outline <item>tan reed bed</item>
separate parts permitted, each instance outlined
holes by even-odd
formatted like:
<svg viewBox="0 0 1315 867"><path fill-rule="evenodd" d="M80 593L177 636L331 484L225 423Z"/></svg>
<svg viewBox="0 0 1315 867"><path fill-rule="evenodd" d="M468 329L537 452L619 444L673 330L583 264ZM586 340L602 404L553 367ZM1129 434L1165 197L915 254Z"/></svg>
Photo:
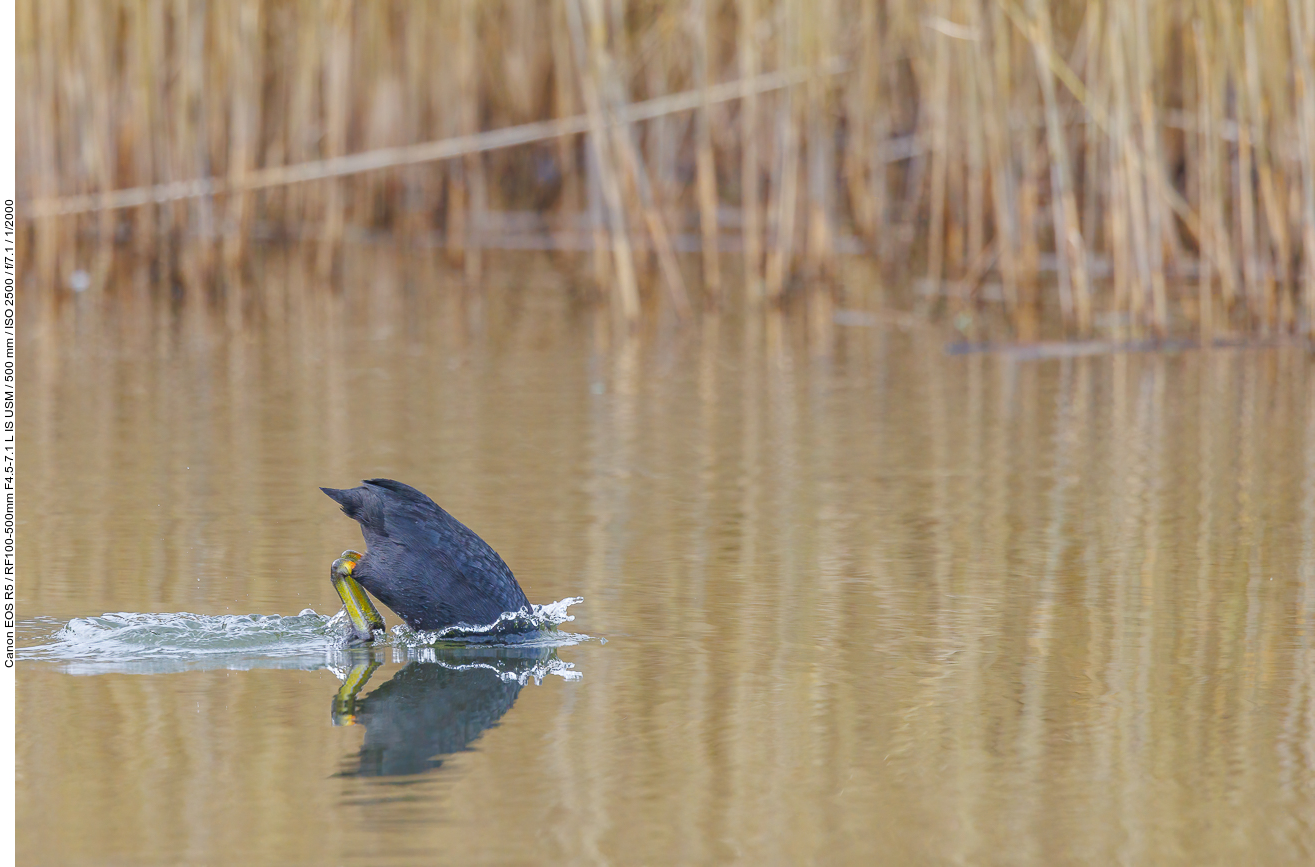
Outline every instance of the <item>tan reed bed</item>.
<svg viewBox="0 0 1315 867"><path fill-rule="evenodd" d="M1315 319L1315 8L1309 0L932 0L542 0L433 3L344 0L19 0L20 197L27 262L34 263L44 303L58 304L74 237L114 239L147 256L175 250L191 292L222 291L221 269L239 267L250 238L315 238L321 273L331 274L348 231L381 230L442 244L473 286L481 279L481 249L501 245L507 226L529 211L542 231L577 235L590 250L597 287L632 322L659 298L680 316L726 303L775 303L804 290L834 291L834 257L858 250L957 309L999 298L1022 335L1031 334L1041 310L1058 310L1067 333L1311 333Z"/></svg>

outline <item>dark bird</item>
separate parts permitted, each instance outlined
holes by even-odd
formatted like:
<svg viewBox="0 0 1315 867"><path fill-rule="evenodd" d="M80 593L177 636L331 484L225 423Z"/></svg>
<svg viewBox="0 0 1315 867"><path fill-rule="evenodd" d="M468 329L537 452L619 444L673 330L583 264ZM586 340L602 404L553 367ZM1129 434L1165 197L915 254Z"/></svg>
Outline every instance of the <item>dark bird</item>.
<svg viewBox="0 0 1315 867"><path fill-rule="evenodd" d="M397 481L374 478L353 489L320 489L341 505L343 512L360 524L367 548L364 556L350 550L332 565L331 578L353 623L356 640L370 640L374 629L383 629L383 621L362 589L369 592L416 630L436 630L459 625L482 626L495 623L503 613L529 609L529 603L508 566L487 543L418 490ZM502 631L515 630L515 621L507 621Z"/></svg>

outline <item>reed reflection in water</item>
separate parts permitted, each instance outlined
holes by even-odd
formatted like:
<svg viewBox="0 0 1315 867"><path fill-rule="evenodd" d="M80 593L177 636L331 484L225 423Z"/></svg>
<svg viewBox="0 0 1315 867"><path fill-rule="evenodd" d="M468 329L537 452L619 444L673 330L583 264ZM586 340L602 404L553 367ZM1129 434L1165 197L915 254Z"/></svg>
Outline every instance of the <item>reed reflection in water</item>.
<svg viewBox="0 0 1315 867"><path fill-rule="evenodd" d="M326 567L354 533L316 490L382 474L421 487L503 553L533 602L583 595L570 630L609 639L560 650L585 676L523 688L493 726L393 799L377 778L337 775L370 735L327 719L324 699L339 687L329 673L267 670L75 677L40 662L19 668L19 857L28 863L263 861L406 863L426 855L452 861L578 863L1297 863L1311 857L1315 726L1315 382L1305 355L1289 349L1122 355L1022 363L992 356L946 357L942 334L733 313L624 340L571 301L566 282L541 258L503 260L475 299L420 254L354 247L342 293L310 293L298 256L266 250L261 306L232 312L172 299L125 266L113 297L79 299L42 321L28 309L21 352L21 617L70 617L112 611L283 612L336 609ZM400 668L390 661L371 677L371 702Z"/></svg>

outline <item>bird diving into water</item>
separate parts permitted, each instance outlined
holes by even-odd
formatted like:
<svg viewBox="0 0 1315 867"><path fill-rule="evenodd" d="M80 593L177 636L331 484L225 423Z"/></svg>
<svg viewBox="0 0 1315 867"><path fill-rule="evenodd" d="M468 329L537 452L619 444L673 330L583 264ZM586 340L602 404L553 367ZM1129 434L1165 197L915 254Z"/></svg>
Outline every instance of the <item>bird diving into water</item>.
<svg viewBox="0 0 1315 867"><path fill-rule="evenodd" d="M352 489L320 488L341 506L343 512L359 523L367 546L365 555L349 550L331 566L331 580L342 601L353 628L352 642L370 641L374 630L384 628L384 623L366 591L390 608L413 629L431 631L460 625L483 626L497 622L503 613L529 610L529 603L507 564L487 543L418 490L400 482L374 478ZM504 629L515 629L514 621L508 621Z"/></svg>

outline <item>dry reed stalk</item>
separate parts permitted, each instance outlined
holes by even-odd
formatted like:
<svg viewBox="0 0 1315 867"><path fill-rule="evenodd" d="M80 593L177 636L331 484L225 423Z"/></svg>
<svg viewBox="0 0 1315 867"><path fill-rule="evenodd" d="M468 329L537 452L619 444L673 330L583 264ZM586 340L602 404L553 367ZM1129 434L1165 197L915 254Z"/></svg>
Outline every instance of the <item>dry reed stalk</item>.
<svg viewBox="0 0 1315 867"><path fill-rule="evenodd" d="M575 116L581 111L575 95L570 44L565 17L565 9L561 3L553 3L550 12L552 101L549 111L550 116L559 119ZM563 176L563 189L559 206L562 213L574 215L582 209L587 199L583 186L583 171L577 160L574 137L561 136L555 139L554 144L556 151L558 167Z"/></svg>
<svg viewBox="0 0 1315 867"><path fill-rule="evenodd" d="M634 73L629 40L624 38L624 9L618 9L619 0L606 0L603 30L604 38L598 58L600 73L599 85L621 186L621 193L633 239L639 238L639 227L647 227L651 218L647 211L653 191L650 185L641 190L641 182L636 168L643 158L632 159L632 150L642 150L645 136L649 142L649 151L661 159L668 126L661 124L647 123L633 135L628 126L620 136L615 128L616 121L628 103L632 82L640 80ZM634 252L641 284L660 265L659 256L650 236L648 244L635 244ZM664 84L655 64L649 64L648 84L656 93L664 89ZM657 39L651 42L650 52L657 53Z"/></svg>
<svg viewBox="0 0 1315 867"><path fill-rule="evenodd" d="M104 37L105 26L104 7L100 4L87 4L80 16L82 37L79 41L79 48L86 60L86 75L81 77L84 102L83 116L90 120L91 129L83 134L83 160L90 187L99 191L107 191L114 187L113 156L115 151L109 100L95 98L92 92L92 82L112 80ZM98 235L103 238L112 238L114 215L103 214L98 217Z"/></svg>
<svg viewBox="0 0 1315 867"><path fill-rule="evenodd" d="M1265 268L1265 320L1271 327L1286 328L1286 318L1282 315L1278 293L1282 288L1284 300L1290 298L1288 279L1289 242L1287 228L1275 188L1272 153L1269 138L1266 106L1262 90L1254 8L1248 5L1243 11L1243 42L1245 77L1250 123L1255 132L1255 145L1261 199L1273 252L1269 267Z"/></svg>
<svg viewBox="0 0 1315 867"><path fill-rule="evenodd" d="M847 136L843 176L846 183L851 212L857 232L875 249L879 241L879 225L883 208L884 191L879 181L884 178L885 166L880 160L879 145L884 136L873 134L881 114L877 108L881 98L880 90L881 78L880 60L883 56L877 17L877 0L860 0L859 27L859 60L856 85L847 89L846 114L854 120Z"/></svg>
<svg viewBox="0 0 1315 867"><path fill-rule="evenodd" d="M1239 74L1245 67L1240 46L1234 35L1238 25L1232 8L1222 0L1215 0L1216 32L1225 62L1222 66L1228 70L1236 96L1233 126L1237 131L1237 158L1230 171L1235 224L1240 241L1237 245L1241 268L1244 308L1251 324L1266 329L1258 270L1260 255L1258 247L1255 211L1256 193L1254 182L1255 160L1251 139L1252 131L1249 121L1249 97Z"/></svg>
<svg viewBox="0 0 1315 867"><path fill-rule="evenodd" d="M1142 139L1142 164L1146 177L1145 208L1149 234L1149 257L1152 311L1152 326L1162 336L1168 329L1167 286L1163 263L1164 250L1169 243L1166 237L1169 210L1164 203L1163 163L1160 154L1159 128L1154 101L1154 66L1149 50L1150 21L1148 0L1135 0L1135 23L1130 27L1135 54L1134 68L1137 79Z"/></svg>
<svg viewBox="0 0 1315 867"><path fill-rule="evenodd" d="M1109 179L1106 216L1106 233L1111 249L1113 288L1112 308L1117 314L1130 307L1134 274L1133 255L1131 247L1131 228L1128 221L1129 205L1128 200L1128 185L1124 176L1126 163L1121 149L1115 140L1109 147L1110 154L1106 164L1106 174Z"/></svg>
<svg viewBox="0 0 1315 867"><path fill-rule="evenodd" d="M927 135L931 143L930 218L928 229L927 279L933 291L939 291L944 271L946 222L945 211L948 173L950 74L949 36L937 28L933 33L932 84L927 115L929 127ZM933 7L938 20L946 20L949 9L948 0L939 0Z"/></svg>
<svg viewBox="0 0 1315 867"><path fill-rule="evenodd" d="M1303 244L1303 277L1302 296L1305 318L1303 332L1309 334L1315 327L1315 68L1311 57L1315 50L1315 11L1308 0L1304 10L1298 0L1287 0L1293 67L1301 157L1299 170L1301 174L1301 221Z"/></svg>
<svg viewBox="0 0 1315 867"><path fill-rule="evenodd" d="M1106 137L1099 124L1087 121L1084 125L1083 181L1082 185L1083 211L1081 224L1083 236L1087 241L1089 251L1099 248L1102 207L1106 207L1100 180L1103 174L1102 167L1107 158ZM1105 19L1103 4L1098 0L1094 0L1088 7L1084 29L1086 34L1084 66L1091 100L1102 116L1108 116L1106 79L1102 62L1104 55L1101 49Z"/></svg>
<svg viewBox="0 0 1315 867"><path fill-rule="evenodd" d="M1043 94L1047 142L1050 158L1051 182L1051 202L1055 240L1059 262L1061 302L1064 306L1065 318L1075 322L1079 334L1089 333L1091 325L1091 304L1087 273L1085 246L1081 235L1074 192L1072 188L1067 144L1059 115L1050 58L1053 40L1048 8L1044 0L1030 0L1033 18L1033 47Z"/></svg>
<svg viewBox="0 0 1315 867"><path fill-rule="evenodd" d="M1141 326L1151 281L1151 269L1147 235L1146 197L1142 174L1137 170L1133 151L1132 110L1130 94L1135 92L1135 83L1129 80L1129 66L1124 50L1128 42L1131 28L1128 4L1111 5L1112 21L1108 33L1114 102L1111 124L1111 137L1117 152L1117 168L1113 182L1119 186L1120 201L1123 206L1122 231L1127 233L1129 290L1126 297L1130 322Z"/></svg>
<svg viewBox="0 0 1315 867"><path fill-rule="evenodd" d="M795 102L789 90L780 95L777 111L777 134L780 144L769 196L768 212L770 221L770 246L767 258L765 278L765 296L768 301L780 303L793 258L799 170L799 127L795 114ZM782 41L785 45L784 53L790 57L795 40L791 34L785 34Z"/></svg>
<svg viewBox="0 0 1315 867"><path fill-rule="evenodd" d="M261 78L259 58L264 54L258 50L260 6L257 0L244 0L231 10L237 17L234 72L235 84L232 92L228 175L233 188L241 190L247 176L255 167L256 152L259 136L259 90ZM228 228L224 242L224 258L228 269L236 268L242 258L252 219L252 192L237 192L229 198Z"/></svg>
<svg viewBox="0 0 1315 867"><path fill-rule="evenodd" d="M37 4L35 9L29 8L27 17L34 20L29 44L43 44L49 47L46 51L28 53L32 60L28 67L29 79L37 82L33 90L40 94L38 104L48 107L48 111L37 111L32 125L33 139L28 151L38 168L34 182L38 195L55 196L60 194L58 156L54 146L57 140L53 114L57 101L57 74L59 55L54 49L60 34L68 31L62 3ZM63 227L58 219L48 218L37 222L36 229L37 245L35 255L37 276L43 285L58 287L58 253ZM58 288L43 294L45 306L55 304ZM53 321L48 315L43 315L42 321Z"/></svg>
<svg viewBox="0 0 1315 867"><path fill-rule="evenodd" d="M806 255L807 275L810 285L819 279L833 277L834 246L833 179L835 172L835 141L830 98L829 79L822 74L821 65L828 47L834 40L836 13L834 0L814 0L809 14L804 17L808 24L804 27L803 64L812 71L807 83L807 163L808 213Z"/></svg>
<svg viewBox="0 0 1315 867"><path fill-rule="evenodd" d="M889 129L908 131L907 140L911 146L897 158L886 150L885 141L875 149L891 159L888 192L888 212L883 220L885 228L879 249L883 257L901 258L907 255L915 237L914 227L923 194L927 146L921 127L921 108L899 98L907 89L910 81L922 82L924 64L911 57L907 64L888 59L882 70L884 92L889 95ZM923 28L916 19L911 21L908 15L889 14L884 18L883 45L894 46L910 44L921 36Z"/></svg>
<svg viewBox="0 0 1315 867"><path fill-rule="evenodd" d="M1000 94L1001 71L996 62L1001 42L1008 39L1008 31L999 4L991 4L991 18L980 22L982 36L974 45L975 77L982 92L983 112L983 126L990 172L994 227L998 245L1002 279L1007 306L1012 310L1018 308L1018 260L1019 248L1015 185L1015 177L1007 132L1007 116Z"/></svg>
<svg viewBox="0 0 1315 867"><path fill-rule="evenodd" d="M1250 126L1244 115L1246 97L1242 95L1246 91L1239 91L1236 126L1238 130L1238 156L1236 168L1237 188L1235 195L1241 239L1240 248L1244 293L1247 308L1252 321L1261 323L1262 328L1267 328L1259 274L1260 258L1257 234L1255 208L1256 195L1255 184L1255 161L1250 132Z"/></svg>
<svg viewBox="0 0 1315 867"><path fill-rule="evenodd" d="M357 93L365 98L357 104L362 116L358 147L368 150L401 145L405 140L403 113L402 73L398 62L400 58L390 20L386 17L366 15L364 26L357 29L360 56L387 59L375 67L371 85L356 88ZM390 225L398 204L394 193L404 170L400 172L363 174L354 181L353 222L369 225Z"/></svg>
<svg viewBox="0 0 1315 867"><path fill-rule="evenodd" d="M316 26L296 28L295 52L290 74L291 79L289 100L288 135L284 148L288 164L298 164L320 156L316 131L320 129L322 119L316 109L324 89L324 73L325 63L321 53L324 49L326 23L321 21ZM295 185L288 188L286 207L290 220L300 223L321 211L323 198L323 185ZM304 5L299 11L305 12Z"/></svg>
<svg viewBox="0 0 1315 867"><path fill-rule="evenodd" d="M453 160L448 163L446 177L447 191L443 224L448 262L464 268L468 232L467 221L469 214L469 188L466 176L464 160ZM445 136L460 136L462 115L459 104L461 100L460 57L457 57L458 70L445 69L435 84L439 97L439 112L444 124L443 132ZM449 40L448 44L459 43L461 32L459 17L466 9L461 3L447 3L441 7L446 16L440 35Z"/></svg>
<svg viewBox="0 0 1315 867"><path fill-rule="evenodd" d="M1019 159L1021 171L1019 180L1018 215L1020 246L1019 258L1020 286L1019 310L1031 317L1036 317L1040 276L1040 243L1039 232L1041 204L1041 176L1044 166L1039 159L1031 159L1024 153Z"/></svg>
<svg viewBox="0 0 1315 867"><path fill-rule="evenodd" d="M643 156L636 144L630 124L614 122L616 118L624 116L626 102L620 86L623 76L619 75L604 45L594 42L594 67L600 71L599 80L607 84L604 90L608 113L613 121L609 126L613 151L618 157L636 194L635 210L638 210L653 242L664 284L678 317L685 320L692 314L687 292L661 212L657 204Z"/></svg>
<svg viewBox="0 0 1315 867"><path fill-rule="evenodd" d="M601 181L601 166L597 147L591 142L586 141L586 173L589 222L592 232L593 259L596 287L604 296L610 297L612 290L612 262L608 212L605 207Z"/></svg>
<svg viewBox="0 0 1315 867"><path fill-rule="evenodd" d="M125 31L125 41L137 49L127 53L123 60L125 67L122 96L128 123L123 131L124 145L121 152L131 160L131 182L135 185L154 184L154 162L152 108L153 101L149 95L151 79L157 69L152 57L156 45L149 27L149 14L145 0L135 0L124 4L121 21ZM139 252L147 252L155 239L155 207L147 207L125 216L133 226L131 237L133 245Z"/></svg>
<svg viewBox="0 0 1315 867"><path fill-rule="evenodd" d="M762 272L762 242L763 220L760 201L760 167L758 145L759 127L757 95L748 91L747 84L741 100L741 176L742 240L744 254L745 288L746 298L750 304L760 302L763 293ZM740 81L746 83L758 74L758 27L757 0L736 0L738 24L737 35Z"/></svg>
<svg viewBox="0 0 1315 867"><path fill-rule="evenodd" d="M428 4L418 4L410 9L411 17L406 23L402 37L404 56L403 60L404 124L403 140L411 144L433 138L431 98L428 86L428 41L433 29L433 10ZM413 166L402 170L402 207L401 230L403 235L414 240L419 238L430 228L426 210L428 203L436 198L433 169L422 166Z"/></svg>
<svg viewBox="0 0 1315 867"><path fill-rule="evenodd" d="M1202 268L1218 272L1224 310L1226 315L1239 298L1237 271L1225 217L1226 190L1222 181L1223 154L1222 149L1224 117L1224 85L1211 60L1211 46L1216 42L1215 30L1220 24L1205 7L1196 21L1200 34L1198 44L1198 87L1202 93L1199 110L1198 124L1202 131L1202 217L1201 257L1211 261Z"/></svg>
<svg viewBox="0 0 1315 867"><path fill-rule="evenodd" d="M459 23L458 54L458 75L460 134L473 136L479 129L478 109L481 103L477 62L477 0L461 0ZM468 286L478 286L482 272L481 235L487 209L487 193L483 154L471 153L463 157L467 212L465 224L466 236L461 243L464 253L464 269Z"/></svg>
<svg viewBox="0 0 1315 867"><path fill-rule="evenodd" d="M164 108L167 104L168 77L159 74L160 70L168 68L167 3L151 0L143 10L144 38L147 44L143 52L142 69L138 75L141 97L145 104L143 111L150 123L149 131L151 160L150 171L150 183L156 183L169 174L170 139L167 119L164 115ZM158 244L161 239L172 235L172 208L152 208L151 218L160 237L151 236L149 244Z"/></svg>
<svg viewBox="0 0 1315 867"><path fill-rule="evenodd" d="M572 183L569 169L576 165L574 141L563 137L557 137L559 161L564 172L568 172L566 195L563 200L563 208L583 203L592 237L591 253L596 291L601 295L607 294L611 279L608 238L598 175L599 171L592 147L587 140L585 157L576 183ZM555 106L555 116L560 119L577 114L579 110L574 87L578 75L574 72L575 62L572 58L571 38L568 29L566 4L571 0L565 0L553 6L552 27L552 46Z"/></svg>
<svg viewBox="0 0 1315 867"><path fill-rule="evenodd" d="M634 49L638 54L633 58L613 57L617 69L624 72L633 62L642 73L647 95L667 94L680 89L687 62L690 67L689 76L695 89L704 91L706 78L699 79L699 52L696 35L690 36L692 58L683 57L675 49L681 35L687 33L693 25L691 8L682 2L658 7L645 39L638 42ZM681 223L682 191L681 164L687 136L687 118L668 115L653 120L634 131L634 138L645 165L649 167L652 193L665 223L674 221L677 226ZM701 216L702 193L697 132L698 121L703 109L702 104L694 113L694 203ZM622 96L629 96L629 88L621 88ZM623 98L621 106L629 101Z"/></svg>
<svg viewBox="0 0 1315 867"><path fill-rule="evenodd" d="M180 99L178 121L181 127L179 143L180 161L185 168L181 178L205 177L211 173L209 151L206 97L205 49L207 28L205 0L187 0L186 10L175 7L187 17L185 31L180 33L183 56L179 77ZM185 204L188 224L192 227L192 238L182 245L182 267L190 300L195 301L208 281L214 265L214 218L211 197L201 196Z"/></svg>
<svg viewBox="0 0 1315 867"><path fill-rule="evenodd" d="M1208 47L1210 42L1201 16L1193 19L1194 46L1197 68L1197 123L1198 209L1202 219L1202 251L1198 281L1198 321L1203 335L1210 335L1214 329L1212 302L1214 277L1212 264L1219 252L1206 253L1205 246L1218 244L1217 218L1220 212L1216 174L1217 163L1211 157L1217 148L1217 138L1212 121L1214 93Z"/></svg>
<svg viewBox="0 0 1315 867"><path fill-rule="evenodd" d="M606 0L607 19L604 25L604 32L609 34L616 54L621 57L628 57L630 53L628 41L629 30L626 24L626 10L629 0ZM594 7L601 11L603 0L598 0L600 6Z"/></svg>
<svg viewBox="0 0 1315 867"><path fill-rule="evenodd" d="M351 33L349 29L352 7L352 0L330 0L328 15L328 44L324 59L325 147L326 155L331 158L345 154L347 149L347 137L350 108L349 75L351 60ZM318 252L317 269L322 278L331 273L342 241L344 229L344 196L343 181L331 180L327 185L323 228Z"/></svg>
<svg viewBox="0 0 1315 867"><path fill-rule="evenodd" d="M696 161L699 219L702 241L703 276L708 305L721 306L721 279L718 250L717 195L716 171L711 134L711 103L707 96L707 90L710 80L708 34L711 11L706 0L691 0L690 13L693 22L695 85L702 91L704 98L696 116Z"/></svg>
<svg viewBox="0 0 1315 867"><path fill-rule="evenodd" d="M638 322L639 310L638 290L630 242L626 229L624 209L619 183L613 168L614 163L603 113L598 84L599 71L596 65L598 49L604 42L601 11L597 9L598 0L565 0L577 69L590 126L589 143L593 162L597 169L598 182L607 210L614 267L617 279L616 292L608 295L619 296L621 315L631 328ZM590 2L589 32L586 36L581 5Z"/></svg>
<svg viewBox="0 0 1315 867"><path fill-rule="evenodd" d="M966 107L966 124L968 132L966 168L966 194L967 228L965 262L979 261L986 247L985 228L986 209L985 202L986 174L981 93L974 76L976 52L967 46L959 66L962 76L962 99ZM966 20L966 29L970 42L975 44L981 41L980 5L975 0L964 0L962 13Z"/></svg>
<svg viewBox="0 0 1315 867"><path fill-rule="evenodd" d="M969 168L967 156L970 145L969 140L974 134L968 130L970 95L965 91L964 61L968 55L967 44L975 35L961 23L960 0L949 0L947 17L928 22L948 38L949 79L948 100L946 107L947 131L949 118L956 118L964 134L947 136L946 160L943 274L961 277L967 261L967 247L966 229L969 222L967 196ZM956 314L964 302L953 295L946 295L955 302L949 307Z"/></svg>
<svg viewBox="0 0 1315 867"><path fill-rule="evenodd" d="M1026 44L1015 44L1013 37L1014 28L1005 22L1005 13L1009 11L1011 19L1018 17L1017 10L996 2L995 7L995 71L1000 97L1001 120L1008 144L1019 138L1027 145L1010 159L1017 163L1015 190L1017 257L1016 255L1017 300L1015 306L1015 327L1020 339L1030 339L1036 327L1038 285L1040 269L1039 213L1040 209L1040 177L1044 167L1040 159L1044 152L1040 148L1033 152L1029 135L1020 135L1014 128L1013 116L1017 113L1016 104L1027 87L1020 82L1017 87L1014 80L1017 56L1026 57Z"/></svg>

